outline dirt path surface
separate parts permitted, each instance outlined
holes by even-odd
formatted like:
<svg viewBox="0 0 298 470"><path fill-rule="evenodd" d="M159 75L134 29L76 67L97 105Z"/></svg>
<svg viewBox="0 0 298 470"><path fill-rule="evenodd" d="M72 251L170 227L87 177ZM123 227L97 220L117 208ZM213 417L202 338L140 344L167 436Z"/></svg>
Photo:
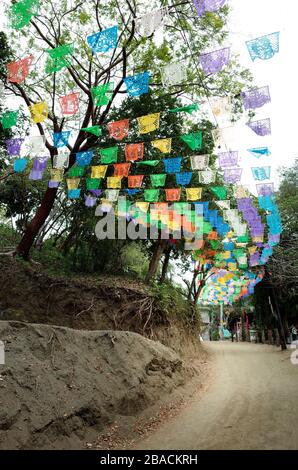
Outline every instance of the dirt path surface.
<svg viewBox="0 0 298 470"><path fill-rule="evenodd" d="M215 449L298 449L298 365L293 365L290 360L291 351L280 352L276 347L243 343L218 342L206 344L206 348L213 354L214 366L212 382L206 393L193 402L177 416L165 424L156 432L139 443L137 449L184 449L188 450Z"/></svg>

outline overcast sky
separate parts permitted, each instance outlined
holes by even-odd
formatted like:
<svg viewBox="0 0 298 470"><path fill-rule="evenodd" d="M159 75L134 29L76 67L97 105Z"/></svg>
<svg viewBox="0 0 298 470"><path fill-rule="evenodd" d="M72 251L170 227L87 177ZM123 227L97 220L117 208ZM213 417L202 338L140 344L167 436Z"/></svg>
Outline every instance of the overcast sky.
<svg viewBox="0 0 298 470"><path fill-rule="evenodd" d="M242 65L251 69L257 86L269 85L272 102L257 111L257 118L271 117L272 136L264 137L257 137L245 124L246 118L237 124L231 143L229 140L229 147L240 152L240 164L244 169L242 184L250 184L250 188L254 193L255 183L251 174L251 166L272 166L272 180L277 182L277 170L279 166L284 165L288 166L292 164L297 154L296 149L296 104L298 100L296 67L297 57L297 36L295 32L298 9L297 1L291 0L285 0L281 2L270 0L227 0L232 9L229 21L230 38L227 43L231 45L233 54L237 54ZM264 61L257 59L253 64L244 41L280 30L280 52L271 59ZM262 157L258 159L250 155L247 151L249 147L268 146L273 154L269 157ZM2 26L0 17L0 27Z"/></svg>
<svg viewBox="0 0 298 470"><path fill-rule="evenodd" d="M258 137L246 126L239 126L239 132L235 133L234 148L241 151L241 163L245 169L242 183L249 182L254 186L251 176L250 166L271 165L273 170L272 180L276 181L277 177L276 171L279 166L283 165L288 166L292 164L297 154L297 133L296 108L298 100L297 83L297 24L298 2L291 0L286 0L282 2L271 0L228 0L232 8L229 22L231 34L230 39L233 51L239 54L239 61L251 70L254 76L256 85L260 86L269 85L271 97L271 103L258 110L257 116L261 118L271 117L272 136L266 137ZM257 59L252 62L245 44L246 40L253 39L280 30L280 52L271 59L264 61ZM271 157L262 157L257 159L244 150L251 147L268 145L272 153Z"/></svg>

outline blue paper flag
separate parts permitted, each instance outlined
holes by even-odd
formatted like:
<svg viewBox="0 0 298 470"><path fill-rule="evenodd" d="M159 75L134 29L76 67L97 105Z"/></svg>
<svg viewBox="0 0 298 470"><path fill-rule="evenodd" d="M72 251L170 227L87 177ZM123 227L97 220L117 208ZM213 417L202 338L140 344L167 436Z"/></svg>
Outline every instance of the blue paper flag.
<svg viewBox="0 0 298 470"><path fill-rule="evenodd" d="M265 167L251 168L253 176L255 180L262 181L268 179L270 179L271 167L267 166L269 167Z"/></svg>
<svg viewBox="0 0 298 470"><path fill-rule="evenodd" d="M27 158L19 158L15 160L14 159L14 163L13 168L16 173L22 173L25 169L28 163L29 159Z"/></svg>
<svg viewBox="0 0 298 470"><path fill-rule="evenodd" d="M135 96L139 96L143 94L148 93L149 89L149 81L150 77L149 72L145 71L147 72L142 73L129 77L124 78L124 82L126 86L128 95L133 97Z"/></svg>
<svg viewBox="0 0 298 470"><path fill-rule="evenodd" d="M174 157L176 158L163 159L164 168L166 173L179 173L181 168L182 157Z"/></svg>
<svg viewBox="0 0 298 470"><path fill-rule="evenodd" d="M193 173L191 172L187 172L183 173L176 173L176 181L177 185L186 186L189 184L190 184L192 177Z"/></svg>
<svg viewBox="0 0 298 470"><path fill-rule="evenodd" d="M78 166L83 167L89 165L90 165L91 162L93 157L93 152L91 151L87 151L83 152L80 152L76 153L76 162Z"/></svg>
<svg viewBox="0 0 298 470"><path fill-rule="evenodd" d="M258 58L262 60L267 60L272 58L275 54L279 52L279 31L271 34L254 39L246 42L247 47L252 60L253 61Z"/></svg>
<svg viewBox="0 0 298 470"><path fill-rule="evenodd" d="M68 145L68 140L70 136L71 132L72 131L61 131L63 132L53 133L53 144L55 148L60 148Z"/></svg>
<svg viewBox="0 0 298 470"><path fill-rule="evenodd" d="M114 49L117 45L118 35L118 26L114 26L87 37L87 42L91 49L93 53L107 53L110 49Z"/></svg>
<svg viewBox="0 0 298 470"><path fill-rule="evenodd" d="M258 157L265 156L270 156L271 154L270 149L269 151L268 147L261 147L257 148L252 148L248 149L248 153L249 152L254 156L260 158Z"/></svg>
<svg viewBox="0 0 298 470"><path fill-rule="evenodd" d="M78 189L74 189L68 190L68 198L71 199L76 199L80 198L81 189L77 188Z"/></svg>

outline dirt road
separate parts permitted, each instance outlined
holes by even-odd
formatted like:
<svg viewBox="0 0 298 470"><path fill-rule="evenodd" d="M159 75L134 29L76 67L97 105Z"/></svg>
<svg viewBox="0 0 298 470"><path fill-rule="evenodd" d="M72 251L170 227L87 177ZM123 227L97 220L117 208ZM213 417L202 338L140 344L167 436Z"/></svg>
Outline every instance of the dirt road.
<svg viewBox="0 0 298 470"><path fill-rule="evenodd" d="M163 426L156 432L138 444L137 449L184 449L189 450L212 449L298 449L298 365L293 365L290 360L291 351L281 352L275 347L245 343L218 342L206 344L213 356L213 361L212 383L203 396L196 399L177 416Z"/></svg>

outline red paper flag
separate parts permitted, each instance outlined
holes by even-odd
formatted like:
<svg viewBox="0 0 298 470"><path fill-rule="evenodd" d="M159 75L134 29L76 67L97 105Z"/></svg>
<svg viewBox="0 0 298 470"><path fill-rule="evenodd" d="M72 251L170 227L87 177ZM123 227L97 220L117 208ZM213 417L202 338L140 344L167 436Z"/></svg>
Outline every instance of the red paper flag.
<svg viewBox="0 0 298 470"><path fill-rule="evenodd" d="M138 188L142 186L143 179L144 175L131 175L129 176L128 177L128 188Z"/></svg>
<svg viewBox="0 0 298 470"><path fill-rule="evenodd" d="M129 129L129 119L124 119L124 120L113 122L108 123L107 125L110 137L112 137L117 140L121 140L128 135Z"/></svg>
<svg viewBox="0 0 298 470"><path fill-rule="evenodd" d="M8 82L17 83L19 84L23 82L27 76L29 72L29 68L33 60L33 55L32 55L20 60L7 64L7 68L8 72L7 80Z"/></svg>
<svg viewBox="0 0 298 470"><path fill-rule="evenodd" d="M140 143L130 144L126 144L125 147L125 157L127 161L135 161L141 159L143 159L144 153L144 143L142 142Z"/></svg>
<svg viewBox="0 0 298 470"><path fill-rule="evenodd" d="M129 173L131 164L129 163L122 163L118 164L114 164L114 176L125 177L127 177Z"/></svg>
<svg viewBox="0 0 298 470"><path fill-rule="evenodd" d="M59 101L61 109L63 115L73 115L77 113L79 109L79 99L80 93L76 92L59 98Z"/></svg>

